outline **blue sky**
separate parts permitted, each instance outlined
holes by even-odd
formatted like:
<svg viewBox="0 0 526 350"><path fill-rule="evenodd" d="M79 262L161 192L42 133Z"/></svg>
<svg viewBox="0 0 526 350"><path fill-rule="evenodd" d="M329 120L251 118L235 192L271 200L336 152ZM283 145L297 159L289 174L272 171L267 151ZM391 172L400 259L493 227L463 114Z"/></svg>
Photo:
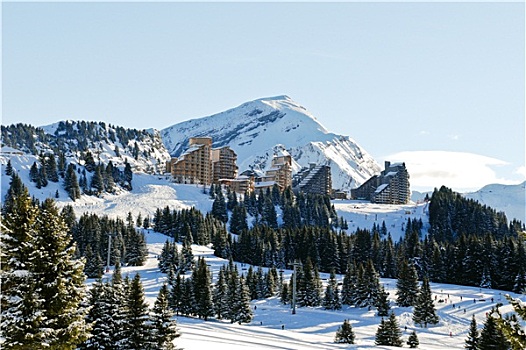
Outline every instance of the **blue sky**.
<svg viewBox="0 0 526 350"><path fill-rule="evenodd" d="M471 190L491 182L517 183L525 180L525 3L378 3L374 2L332 3L103 3L4 3L2 7L2 124L21 122L42 126L65 119L99 120L132 128L164 128L181 121L213 114L257 98L286 94L307 108L330 131L351 136L383 165L383 159L406 160L414 186L421 190L445 184L458 190Z"/></svg>

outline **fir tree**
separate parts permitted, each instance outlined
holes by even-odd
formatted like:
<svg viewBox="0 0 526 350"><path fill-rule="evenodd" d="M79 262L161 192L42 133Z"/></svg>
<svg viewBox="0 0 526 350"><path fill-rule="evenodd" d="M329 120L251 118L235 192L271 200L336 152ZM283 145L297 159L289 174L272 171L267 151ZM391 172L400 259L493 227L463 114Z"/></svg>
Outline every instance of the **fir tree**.
<svg viewBox="0 0 526 350"><path fill-rule="evenodd" d="M52 182L58 182L59 180L56 161L55 157L53 153L49 153L51 154L48 154L46 160L44 164L46 171L48 180Z"/></svg>
<svg viewBox="0 0 526 350"><path fill-rule="evenodd" d="M479 332L478 332L476 320L474 314L470 323L470 325L468 335L466 341L465 339L465 344L464 348L470 350L476 350L479 348L477 347L479 336Z"/></svg>
<svg viewBox="0 0 526 350"><path fill-rule="evenodd" d="M6 341L2 344L4 349L73 349L87 337L87 328L84 317L87 311L81 304L85 294L83 263L74 259L75 247L68 234L67 227L51 199L45 201L40 209L29 198L27 189L23 189L21 194L15 198L2 220L2 315L1 328Z"/></svg>
<svg viewBox="0 0 526 350"><path fill-rule="evenodd" d="M74 169L73 164L69 164L66 171L64 179L64 188L67 192L70 198L74 201L80 198L81 194L80 189L75 170Z"/></svg>
<svg viewBox="0 0 526 350"><path fill-rule="evenodd" d="M477 350L507 350L511 349L510 344L505 337L502 331L498 328L496 319L494 314L499 315L493 308L488 314L485 322L483 328L480 333L480 336L477 343Z"/></svg>
<svg viewBox="0 0 526 350"><path fill-rule="evenodd" d="M123 187L124 188L131 191L133 189L132 186L133 173L131 167L131 165L125 159L125 166L123 174L123 183L121 184Z"/></svg>
<svg viewBox="0 0 526 350"><path fill-rule="evenodd" d="M252 310L250 306L250 297L249 293L248 288L242 275L235 284L235 298L230 301L232 308L231 322L246 323L250 323L253 317Z"/></svg>
<svg viewBox="0 0 526 350"><path fill-rule="evenodd" d="M5 175L7 176L11 176L13 172L12 164L11 163L10 159L9 159L6 166L5 171Z"/></svg>
<svg viewBox="0 0 526 350"><path fill-rule="evenodd" d="M382 317L381 322L377 330L375 337L375 345L384 345L391 346L402 347L402 341L401 337L402 333L397 322L396 317L392 311L389 318L386 322Z"/></svg>
<svg viewBox="0 0 526 350"><path fill-rule="evenodd" d="M126 304L126 310L124 322L125 324L122 345L122 349L128 350L147 349L151 342L150 341L149 311L148 306L145 300L144 290L140 278L139 274L136 274L129 287Z"/></svg>
<svg viewBox="0 0 526 350"><path fill-rule="evenodd" d="M334 271L332 269L330 276L325 292L323 303L324 309L335 310L339 310L342 306L339 294L338 285Z"/></svg>
<svg viewBox="0 0 526 350"><path fill-rule="evenodd" d="M84 272L88 278L99 278L103 275L104 269L103 262L98 252L94 253L92 249L90 244L88 244L84 256L86 262L84 268Z"/></svg>
<svg viewBox="0 0 526 350"><path fill-rule="evenodd" d="M419 344L419 341L417 335L415 331L413 331L410 335L407 342L407 346L408 344L410 348L417 348Z"/></svg>
<svg viewBox="0 0 526 350"><path fill-rule="evenodd" d="M152 336L151 334L152 341L151 348L153 350L174 350L175 346L173 343L174 339L180 336L180 334L176 326L176 321L173 319L174 313L169 307L168 302L168 288L166 284L163 284L159 291L158 295L153 307L150 319L151 319Z"/></svg>
<svg viewBox="0 0 526 350"><path fill-rule="evenodd" d="M397 282L397 304L402 307L406 307L415 305L419 290L418 287L418 278L416 270L413 265L408 263L407 259L402 259Z"/></svg>
<svg viewBox="0 0 526 350"><path fill-rule="evenodd" d="M217 283L215 285L213 294L213 298L214 312L217 319L223 319L228 313L229 306L228 303L228 287L226 281L225 269L222 267L219 272L218 279Z"/></svg>
<svg viewBox="0 0 526 350"><path fill-rule="evenodd" d="M390 305L388 297L389 293L385 291L385 289L382 284L378 290L377 299L375 305L377 309L377 316L383 316L381 317L387 316L389 315L390 307Z"/></svg>
<svg viewBox="0 0 526 350"><path fill-rule="evenodd" d="M420 292L415 303L413 315L413 320L416 324L423 325L427 328L427 324L437 324L439 320L433 303L431 291L428 278L424 278L420 290Z"/></svg>
<svg viewBox="0 0 526 350"><path fill-rule="evenodd" d="M195 300L196 304L196 312L199 318L202 318L206 321L208 317L212 316L214 312L213 307L211 285L211 281L210 272L204 259L205 258L199 258L196 268L192 276L194 295Z"/></svg>
<svg viewBox="0 0 526 350"><path fill-rule="evenodd" d="M510 317L503 318L501 317L496 318L497 326L501 332L507 340L511 345L512 349L526 349L526 334L524 330L521 326L526 318L526 307L523 301L517 298L513 298L506 294L506 298L512 306L515 312L523 321L519 323L517 318L514 314Z"/></svg>
<svg viewBox="0 0 526 350"><path fill-rule="evenodd" d="M101 166L96 166L95 171L90 183L91 191L96 195L100 195L104 190L104 183L101 170Z"/></svg>
<svg viewBox="0 0 526 350"><path fill-rule="evenodd" d="M355 335L353 331L351 323L346 319L341 326L339 326L336 332L334 343L344 344L354 344L355 339Z"/></svg>

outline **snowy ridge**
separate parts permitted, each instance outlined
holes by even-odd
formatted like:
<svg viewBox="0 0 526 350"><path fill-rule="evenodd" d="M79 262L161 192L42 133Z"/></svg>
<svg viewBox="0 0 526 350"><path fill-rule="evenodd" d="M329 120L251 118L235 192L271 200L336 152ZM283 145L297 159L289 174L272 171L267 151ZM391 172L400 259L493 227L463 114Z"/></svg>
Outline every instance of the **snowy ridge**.
<svg viewBox="0 0 526 350"><path fill-rule="evenodd" d="M498 211L503 211L509 220L516 219L526 223L526 182L515 185L492 184L485 186L476 192L463 194L464 197L475 200L484 205L486 205Z"/></svg>
<svg viewBox="0 0 526 350"><path fill-rule="evenodd" d="M380 168L376 161L350 137L331 133L316 120L305 108L286 96L257 99L220 113L210 116L178 123L161 131L163 141L170 154L177 157L187 148L189 137L212 136L214 147L229 146L237 153L240 172L250 168L257 170L264 170L269 166L273 153L282 148L294 157L293 172L312 162L331 166L333 187L347 190L358 186L373 175L379 172Z"/></svg>

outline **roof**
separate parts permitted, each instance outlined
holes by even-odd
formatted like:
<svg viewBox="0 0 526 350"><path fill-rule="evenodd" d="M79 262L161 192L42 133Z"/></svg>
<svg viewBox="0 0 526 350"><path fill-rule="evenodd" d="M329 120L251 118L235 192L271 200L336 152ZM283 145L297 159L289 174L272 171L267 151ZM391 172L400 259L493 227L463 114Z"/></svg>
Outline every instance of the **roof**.
<svg viewBox="0 0 526 350"><path fill-rule="evenodd" d="M389 184L383 184L379 186L378 187L375 191L375 193L379 193L383 191L388 185Z"/></svg>

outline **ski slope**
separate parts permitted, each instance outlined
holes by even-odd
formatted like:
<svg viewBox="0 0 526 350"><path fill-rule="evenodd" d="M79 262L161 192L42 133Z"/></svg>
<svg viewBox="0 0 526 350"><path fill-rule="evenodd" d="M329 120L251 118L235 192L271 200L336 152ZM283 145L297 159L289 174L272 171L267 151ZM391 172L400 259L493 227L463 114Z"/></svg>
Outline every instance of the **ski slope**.
<svg viewBox="0 0 526 350"><path fill-rule="evenodd" d="M205 322L196 318L178 317L177 322L182 334L175 342L178 347L186 349L207 349L212 348L221 350L270 349L312 350L317 349L389 349L393 347L378 346L374 345L374 337L381 318L375 315L375 309L358 308L345 306L342 310L336 311L325 310L321 307L313 308L297 308L297 313L292 315L290 306L280 304L278 296L268 299L251 301L255 319L249 324L232 324L227 321L210 320ZM504 298L504 291L444 284L431 283L432 294L437 296L435 304L440 320L439 324L425 329L412 323L412 308L402 308L395 305L396 279L381 279L381 282L390 294L391 308L398 317L398 321L403 333L404 347L410 333L416 330L420 343L419 349L439 350L463 349L472 315L474 315L481 329L487 313L499 302L504 304L500 309L503 314L513 311ZM145 233L148 245L149 256L145 265L141 267L122 267L123 275L129 274L132 278L137 272L141 275L147 300L152 306L159 289L166 279L166 275L159 272L156 258L168 237L146 229ZM206 247L194 245L192 247L195 258L204 257L211 270L214 283L221 265L228 264L227 260L215 257L212 250ZM332 343L336 330L343 322L345 318L350 320L356 336L356 345L346 345ZM292 270L284 270L284 280L289 282ZM246 272L247 265L238 264L239 272ZM111 278L112 270L103 277ZM321 274L322 279L328 278L328 274ZM521 294L520 299L526 301L526 296ZM337 279L341 282L343 276L339 275ZM519 295L509 293L515 297Z"/></svg>

